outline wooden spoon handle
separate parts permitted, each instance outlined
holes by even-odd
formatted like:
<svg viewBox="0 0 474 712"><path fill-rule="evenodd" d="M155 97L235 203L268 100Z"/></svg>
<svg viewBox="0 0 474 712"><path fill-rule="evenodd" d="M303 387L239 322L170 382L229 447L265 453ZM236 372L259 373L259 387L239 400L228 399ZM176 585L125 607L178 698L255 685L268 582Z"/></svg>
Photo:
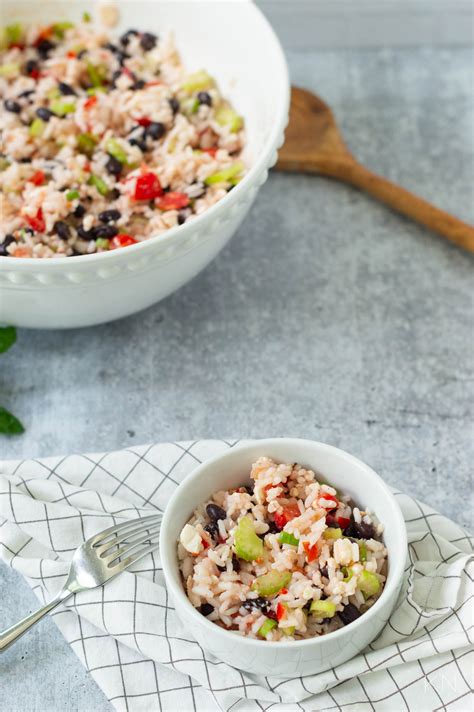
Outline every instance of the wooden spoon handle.
<svg viewBox="0 0 474 712"><path fill-rule="evenodd" d="M436 207L425 200L384 178L372 172L354 160L341 162L325 172L333 177L351 184L390 206L390 207L445 237L449 240L467 250L474 251L474 227L464 222L452 215Z"/></svg>

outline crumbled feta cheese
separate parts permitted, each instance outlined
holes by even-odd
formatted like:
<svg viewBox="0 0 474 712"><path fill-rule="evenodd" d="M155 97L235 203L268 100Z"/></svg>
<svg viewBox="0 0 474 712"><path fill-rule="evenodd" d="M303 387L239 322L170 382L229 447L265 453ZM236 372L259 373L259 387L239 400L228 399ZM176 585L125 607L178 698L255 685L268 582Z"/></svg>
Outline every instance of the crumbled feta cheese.
<svg viewBox="0 0 474 712"><path fill-rule="evenodd" d="M184 548L190 553L194 555L198 555L203 549L202 539L195 527L189 524L186 524L181 532L180 537L180 541Z"/></svg>

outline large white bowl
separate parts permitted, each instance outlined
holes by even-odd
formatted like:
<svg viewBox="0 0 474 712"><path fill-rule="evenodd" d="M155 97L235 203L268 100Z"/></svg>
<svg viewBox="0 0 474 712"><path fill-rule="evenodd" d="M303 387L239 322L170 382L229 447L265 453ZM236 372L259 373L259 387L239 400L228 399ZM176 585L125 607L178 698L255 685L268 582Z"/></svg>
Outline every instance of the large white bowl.
<svg viewBox="0 0 474 712"><path fill-rule="evenodd" d="M85 326L109 321L138 311L160 300L190 280L216 256L242 221L277 157L277 150L282 144L289 109L289 78L283 53L273 30L257 7L246 0L231 2L135 0L119 3L121 19L118 32L130 27L151 30L161 35L174 30L178 48L185 64L192 71L204 67L216 78L224 94L228 96L246 120L247 144L244 157L250 168L245 178L221 201L195 220L139 244L116 251L71 258L33 259L0 257L0 321L31 328L64 328ZM47 23L64 18L78 20L84 10L93 11L95 2L49 2L6 0L2 8L2 22L20 21Z"/></svg>
<svg viewBox="0 0 474 712"><path fill-rule="evenodd" d="M206 462L189 475L176 491L166 508L160 535L160 555L167 586L179 617L187 630L205 649L224 662L250 673L283 677L306 675L326 670L342 663L359 653L378 635L393 610L402 583L407 547L405 523L395 498L380 477L367 465L343 451L328 445L312 441L288 438L262 440L238 447ZM197 505L206 501L217 490L240 486L249 481L250 465L262 454L281 462L297 462L316 470L331 484L341 491L352 496L359 505L369 508L385 526L384 541L389 553L387 582L381 596L371 608L353 623L324 636L304 640L273 643L244 637L224 629L209 621L193 607L186 595L181 581L177 556L177 542L181 530Z"/></svg>

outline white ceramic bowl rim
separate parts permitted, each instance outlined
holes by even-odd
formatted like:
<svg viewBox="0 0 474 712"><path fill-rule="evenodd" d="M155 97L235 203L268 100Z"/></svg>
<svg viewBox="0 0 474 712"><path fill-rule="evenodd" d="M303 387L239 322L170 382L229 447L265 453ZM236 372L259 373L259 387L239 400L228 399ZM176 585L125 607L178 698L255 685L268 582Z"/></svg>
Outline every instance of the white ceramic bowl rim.
<svg viewBox="0 0 474 712"><path fill-rule="evenodd" d="M267 31L271 34L279 65L275 70L275 75L280 77L282 99L278 104L280 109L261 151L252 164L242 180L223 198L189 223L174 227L159 235L154 236L122 250L89 254L74 257L74 265L89 263L93 260L98 261L124 259L159 242L164 248L171 241L181 238L185 238L191 230L195 230L209 217L215 216L230 207L234 201L238 200L241 192L246 189L248 183L253 182L268 163L270 156L279 137L283 132L287 124L289 100L289 76L287 64L279 41L272 27L262 12L255 4L251 2L253 8L266 26ZM8 268L14 271L29 271L33 265L36 269L41 262L41 269L54 270L65 265L69 258L57 257L42 259L27 257L15 260L9 259Z"/></svg>
<svg viewBox="0 0 474 712"><path fill-rule="evenodd" d="M333 446L318 442L295 438L275 438L261 440L262 451L283 440L295 442L295 447L302 443L317 445L321 450L335 453L349 464L362 465L369 475L378 480L385 492L399 525L400 545L403 551L407 550L406 526L400 509L392 493L386 484L374 470L357 458L342 450ZM404 571L404 557L400 556L395 566L392 565L390 576L380 596L371 608L350 624L350 630L354 631L362 625L368 625L375 614L383 604L384 600L398 587ZM170 576L166 580L172 591L173 596L178 597L198 623L215 635L221 636L231 644L235 639L237 634L220 627L203 616L191 603L182 586L177 586L175 582ZM217 462L222 462L241 447L237 446L224 453L207 460L186 477L171 498L166 509L161 530L161 537L166 529L167 518L166 514L180 497L183 488L199 477L201 471ZM316 637L293 641L278 641L278 649L306 647L310 645L323 645L329 636L332 640L347 634L348 625L338 630ZM245 645L262 647L267 649L270 642L238 635L238 642ZM162 560L162 565L164 570L171 564L165 556ZM242 449L255 446L255 441L246 445L242 445Z"/></svg>

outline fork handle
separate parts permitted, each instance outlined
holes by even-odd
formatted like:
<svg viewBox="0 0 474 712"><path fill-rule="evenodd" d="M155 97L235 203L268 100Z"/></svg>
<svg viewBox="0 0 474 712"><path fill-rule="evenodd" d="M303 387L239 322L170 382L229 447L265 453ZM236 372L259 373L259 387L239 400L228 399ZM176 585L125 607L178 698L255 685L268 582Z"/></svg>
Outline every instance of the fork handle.
<svg viewBox="0 0 474 712"><path fill-rule="evenodd" d="M60 604L73 595L73 592L63 588L50 602L24 618L20 621L0 633L0 653L6 651L9 647L47 614Z"/></svg>

